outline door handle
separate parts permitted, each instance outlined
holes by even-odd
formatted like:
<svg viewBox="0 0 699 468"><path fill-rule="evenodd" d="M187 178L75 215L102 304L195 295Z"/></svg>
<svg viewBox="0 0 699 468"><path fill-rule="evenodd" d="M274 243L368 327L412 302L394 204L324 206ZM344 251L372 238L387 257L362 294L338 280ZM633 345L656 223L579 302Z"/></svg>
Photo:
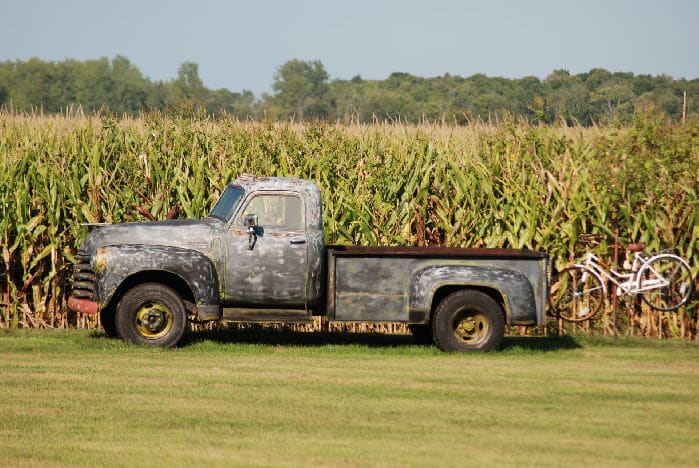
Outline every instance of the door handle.
<svg viewBox="0 0 699 468"><path fill-rule="evenodd" d="M292 238L291 240L290 238L290 243L295 245L304 244L306 243L306 239L304 238Z"/></svg>

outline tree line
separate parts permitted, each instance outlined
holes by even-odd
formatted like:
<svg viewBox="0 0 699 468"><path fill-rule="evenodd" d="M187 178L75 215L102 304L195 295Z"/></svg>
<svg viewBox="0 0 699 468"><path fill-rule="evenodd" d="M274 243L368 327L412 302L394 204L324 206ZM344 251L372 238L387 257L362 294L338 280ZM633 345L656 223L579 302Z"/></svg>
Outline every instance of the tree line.
<svg viewBox="0 0 699 468"><path fill-rule="evenodd" d="M216 90L207 88L200 77L198 65L192 62L181 63L176 78L165 81L150 81L127 57L117 56L113 59L46 61L35 58L24 61L0 61L0 107L17 112L61 113L76 107L87 113L107 112L132 115L152 111L168 112L203 111L215 116L228 115L241 119L322 120L365 123L391 121L414 123L424 121L463 124L476 120L491 120L511 116L535 123L565 122L569 124L628 123L639 109L651 109L677 121L699 117L699 80L674 79L665 75L635 75L630 72L613 72L600 68L574 75L565 70L555 70L543 80L532 76L513 79L478 74L466 77L448 75L425 78L397 71L384 80L367 80L358 75L348 80L331 78L321 61L290 60L279 66L273 78L272 93L256 96L249 90L234 92L224 88Z"/></svg>

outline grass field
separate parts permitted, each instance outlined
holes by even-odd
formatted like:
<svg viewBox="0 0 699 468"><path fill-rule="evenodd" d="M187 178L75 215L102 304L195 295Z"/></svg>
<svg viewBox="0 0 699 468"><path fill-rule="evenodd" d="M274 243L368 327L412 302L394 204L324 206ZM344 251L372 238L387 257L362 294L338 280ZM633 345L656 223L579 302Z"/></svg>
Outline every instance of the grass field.
<svg viewBox="0 0 699 468"><path fill-rule="evenodd" d="M54 466L311 465L384 466L565 465L695 466L699 461L699 344L692 342L578 337L507 338L500 353L446 355L431 347L415 346L409 336L391 335L285 333L276 331L192 333L183 347L169 350L133 347L90 330L41 331L0 329L0 466Z"/></svg>

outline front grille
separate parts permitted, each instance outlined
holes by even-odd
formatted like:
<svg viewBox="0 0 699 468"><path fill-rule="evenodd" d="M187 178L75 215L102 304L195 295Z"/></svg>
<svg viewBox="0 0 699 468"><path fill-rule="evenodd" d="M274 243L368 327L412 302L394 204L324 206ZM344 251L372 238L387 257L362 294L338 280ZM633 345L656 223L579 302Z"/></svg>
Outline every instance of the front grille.
<svg viewBox="0 0 699 468"><path fill-rule="evenodd" d="M90 263L90 255L84 251L80 251L76 256L77 263L74 266L72 288L71 295L75 297L80 298L95 300L96 282L96 277L93 269Z"/></svg>

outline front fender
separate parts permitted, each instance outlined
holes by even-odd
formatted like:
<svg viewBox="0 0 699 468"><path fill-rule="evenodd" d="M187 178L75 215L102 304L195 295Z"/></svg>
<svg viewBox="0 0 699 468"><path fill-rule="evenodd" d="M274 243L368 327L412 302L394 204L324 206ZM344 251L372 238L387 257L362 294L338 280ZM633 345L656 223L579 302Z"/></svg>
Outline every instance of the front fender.
<svg viewBox="0 0 699 468"><path fill-rule="evenodd" d="M495 289L503 298L507 322L516 325L531 325L537 323L536 301L533 288L528 278L524 275L514 270L503 268L451 265L429 267L416 271L412 278L411 283L409 304L411 321L426 323L429 319L433 298L439 288L457 286Z"/></svg>
<svg viewBox="0 0 699 468"><path fill-rule="evenodd" d="M99 248L97 254L93 259L93 265L97 278L97 288L99 296L100 310L110 302L118 288L129 278L141 272L167 272L180 278L188 285L194 296L195 302L201 312L217 310L219 303L219 286L217 272L212 260L200 252L194 250L171 246L135 244L137 245L123 245L107 246Z"/></svg>

